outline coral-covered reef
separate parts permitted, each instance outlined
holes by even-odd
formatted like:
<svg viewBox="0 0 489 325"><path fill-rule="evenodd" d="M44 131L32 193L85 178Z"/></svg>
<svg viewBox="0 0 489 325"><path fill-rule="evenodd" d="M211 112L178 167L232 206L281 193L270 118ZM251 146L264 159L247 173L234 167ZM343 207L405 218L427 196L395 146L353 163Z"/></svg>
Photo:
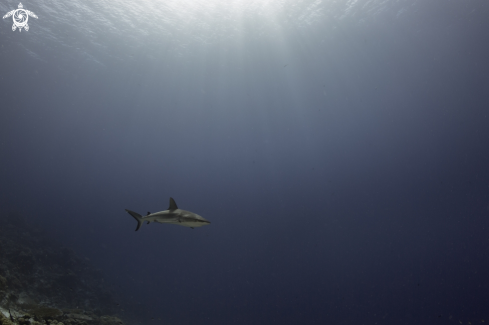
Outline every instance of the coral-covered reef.
<svg viewBox="0 0 489 325"><path fill-rule="evenodd" d="M18 213L0 213L0 325L108 325L120 325L124 322L114 315L116 312L115 308L114 295L100 272L93 267L88 260L78 256L71 250L50 239L42 230L25 222Z"/></svg>

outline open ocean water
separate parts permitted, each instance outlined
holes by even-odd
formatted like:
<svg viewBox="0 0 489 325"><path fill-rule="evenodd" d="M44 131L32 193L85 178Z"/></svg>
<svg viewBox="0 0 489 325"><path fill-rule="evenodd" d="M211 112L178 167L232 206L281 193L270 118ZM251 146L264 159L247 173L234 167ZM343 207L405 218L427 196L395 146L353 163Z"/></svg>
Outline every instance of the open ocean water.
<svg viewBox="0 0 489 325"><path fill-rule="evenodd" d="M324 324L381 325L481 324L489 322L489 1L476 0L83 0L28 0L21 5L39 18L18 16L28 22L29 30L12 31L13 15L0 21L0 210L9 218L18 215L99 269L116 294L114 313L131 325L198 324ZM212 224L197 229L152 223L135 232L137 222L124 209L144 214L167 209L172 196L180 208L200 214ZM1 0L0 15L19 9L19 1ZM4 267L0 275L12 277L18 271Z"/></svg>

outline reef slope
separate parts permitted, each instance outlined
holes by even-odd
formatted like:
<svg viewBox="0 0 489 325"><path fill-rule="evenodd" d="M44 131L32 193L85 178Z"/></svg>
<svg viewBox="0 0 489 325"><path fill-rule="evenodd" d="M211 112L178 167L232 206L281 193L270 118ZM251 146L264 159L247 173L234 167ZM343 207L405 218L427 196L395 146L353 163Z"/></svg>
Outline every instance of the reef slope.
<svg viewBox="0 0 489 325"><path fill-rule="evenodd" d="M0 213L0 325L39 325L43 324L54 325L119 325L124 324L120 317L111 287L104 279L102 273L92 266L88 259L77 256L74 251L59 244L39 228L28 223L17 213Z"/></svg>

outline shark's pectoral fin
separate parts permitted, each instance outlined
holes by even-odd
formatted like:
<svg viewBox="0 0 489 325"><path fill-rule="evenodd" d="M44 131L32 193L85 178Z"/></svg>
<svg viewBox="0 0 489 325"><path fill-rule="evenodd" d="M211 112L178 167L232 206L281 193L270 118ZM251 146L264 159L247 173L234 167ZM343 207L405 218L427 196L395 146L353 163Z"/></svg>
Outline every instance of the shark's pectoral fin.
<svg viewBox="0 0 489 325"><path fill-rule="evenodd" d="M178 209L178 208L173 198L171 196L170 198L170 205L168 210L174 210Z"/></svg>

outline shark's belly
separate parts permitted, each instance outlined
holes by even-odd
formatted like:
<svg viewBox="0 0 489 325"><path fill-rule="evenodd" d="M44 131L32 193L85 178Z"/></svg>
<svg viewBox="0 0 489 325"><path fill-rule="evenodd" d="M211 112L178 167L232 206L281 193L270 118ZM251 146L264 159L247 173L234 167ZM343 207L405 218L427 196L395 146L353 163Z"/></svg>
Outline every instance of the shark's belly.
<svg viewBox="0 0 489 325"><path fill-rule="evenodd" d="M159 219L155 219L154 222L160 223L173 224L177 224L178 222L179 221L175 218L161 218Z"/></svg>
<svg viewBox="0 0 489 325"><path fill-rule="evenodd" d="M165 224L171 224L178 225L186 227L195 228L203 226L209 224L209 222L203 218L193 213L188 212L183 210L177 210L177 212L175 213L160 212L153 214L149 215L145 218L143 218L143 221L147 221L148 223L155 222Z"/></svg>
<svg viewBox="0 0 489 325"><path fill-rule="evenodd" d="M200 227L207 224L207 223L202 222L193 220L185 220L185 218L171 218L167 219L162 219L156 220L154 221L159 223L170 224L179 225L181 226L193 228Z"/></svg>
<svg viewBox="0 0 489 325"><path fill-rule="evenodd" d="M200 227L206 225L206 223L198 222L180 222L182 223L178 223L181 225L187 227L195 228Z"/></svg>

